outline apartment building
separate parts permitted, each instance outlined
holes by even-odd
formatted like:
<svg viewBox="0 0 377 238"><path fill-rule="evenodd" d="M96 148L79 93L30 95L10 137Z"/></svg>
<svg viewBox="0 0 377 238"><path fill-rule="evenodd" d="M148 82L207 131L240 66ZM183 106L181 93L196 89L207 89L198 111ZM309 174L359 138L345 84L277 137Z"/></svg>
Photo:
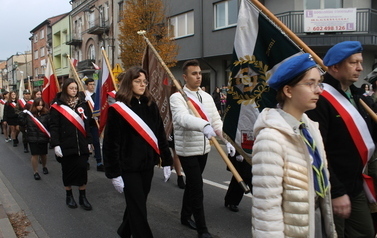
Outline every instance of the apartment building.
<svg viewBox="0 0 377 238"><path fill-rule="evenodd" d="M179 52L177 57L178 63L172 70L173 74L180 80L182 74L180 69L184 61L190 59L199 59L203 73L203 86L211 93L216 86L220 87L227 83L232 57L234 40L239 4L239 0L165 0L167 14L174 38L179 46ZM351 0L262 0L261 2L311 48L315 52L322 58L330 47L339 42L346 40L358 40L364 45L364 71L361 79L374 68L377 61L377 21L377 2L372 0L365 0L361 1ZM356 8L356 30L352 31L320 32L305 32L304 25L304 9L327 9L329 8Z"/></svg>

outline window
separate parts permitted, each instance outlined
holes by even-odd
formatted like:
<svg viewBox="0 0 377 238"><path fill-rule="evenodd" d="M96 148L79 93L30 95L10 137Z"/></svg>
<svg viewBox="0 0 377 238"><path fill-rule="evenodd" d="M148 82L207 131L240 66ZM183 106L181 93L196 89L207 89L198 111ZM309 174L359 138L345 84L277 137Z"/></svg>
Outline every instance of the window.
<svg viewBox="0 0 377 238"><path fill-rule="evenodd" d="M177 38L192 35L194 34L194 13L195 12L191 11L186 13L173 17L169 19L169 31L172 36L172 37Z"/></svg>
<svg viewBox="0 0 377 238"><path fill-rule="evenodd" d="M43 57L45 56L45 48L43 47L41 48L40 49L40 56Z"/></svg>
<svg viewBox="0 0 377 238"><path fill-rule="evenodd" d="M333 8L341 8L343 7L342 2L342 0L306 0L305 3L306 10L307 9L316 9Z"/></svg>
<svg viewBox="0 0 377 238"><path fill-rule="evenodd" d="M119 4L119 11L118 18L118 22L122 20L123 19L123 15L124 1L121 1L117 4Z"/></svg>
<svg viewBox="0 0 377 238"><path fill-rule="evenodd" d="M34 42L38 42L38 34L36 32L34 35Z"/></svg>
<svg viewBox="0 0 377 238"><path fill-rule="evenodd" d="M34 59L38 59L38 50L35 50L34 53Z"/></svg>
<svg viewBox="0 0 377 238"><path fill-rule="evenodd" d="M87 56L89 56L86 58L90 59L95 60L95 50L94 45L91 44L88 49L88 54Z"/></svg>
<svg viewBox="0 0 377 238"><path fill-rule="evenodd" d="M45 32L43 28L40 32L40 39L43 39L45 34L44 32Z"/></svg>
<svg viewBox="0 0 377 238"><path fill-rule="evenodd" d="M215 27L215 29L217 29L231 26L236 25L237 21L237 15L238 11L237 0L228 0L230 1L225 1L218 3L214 5Z"/></svg>

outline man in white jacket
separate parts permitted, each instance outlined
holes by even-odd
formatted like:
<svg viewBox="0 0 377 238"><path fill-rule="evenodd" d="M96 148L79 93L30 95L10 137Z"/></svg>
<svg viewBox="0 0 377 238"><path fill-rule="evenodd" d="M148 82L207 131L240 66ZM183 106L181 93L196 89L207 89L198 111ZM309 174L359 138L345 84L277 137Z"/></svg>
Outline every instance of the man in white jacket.
<svg viewBox="0 0 377 238"><path fill-rule="evenodd" d="M186 176L186 186L182 202L181 219L182 224L197 230L199 238L210 238L212 237L207 228L205 220L203 201L203 183L202 176L210 149L209 139L216 135L222 137L222 122L211 95L203 91L200 87L202 80L201 69L197 60L189 60L184 63L183 68L183 77L186 83L183 89L187 96L197 109L202 118L195 117L180 93L173 94L170 98L170 103L173 120L175 144L175 148ZM230 143L226 143L228 152L234 155L235 149ZM195 221L190 217L193 215Z"/></svg>

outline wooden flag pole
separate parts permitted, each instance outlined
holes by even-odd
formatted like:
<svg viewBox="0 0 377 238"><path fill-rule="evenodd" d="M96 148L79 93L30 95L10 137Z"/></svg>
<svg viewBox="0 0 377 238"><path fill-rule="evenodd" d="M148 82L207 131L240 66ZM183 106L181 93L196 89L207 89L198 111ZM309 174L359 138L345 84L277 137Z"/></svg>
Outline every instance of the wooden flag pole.
<svg viewBox="0 0 377 238"><path fill-rule="evenodd" d="M109 70L110 75L114 86L115 91L118 91L118 87L115 80L113 73L111 69L112 69L109 62L107 55L107 54L104 48L102 46L102 51L103 57Z"/></svg>
<svg viewBox="0 0 377 238"><path fill-rule="evenodd" d="M84 93L84 89L85 90L81 81L73 64L71 60L70 55L67 55L68 60L70 64L71 69L73 73L73 76L75 80L78 85L78 87L79 91L83 91Z"/></svg>
<svg viewBox="0 0 377 238"><path fill-rule="evenodd" d="M48 56L50 63L51 68L53 72L53 73L56 83L58 91L59 92L61 91L60 84L59 86L59 81L58 81L55 69L52 58L51 54L48 54Z"/></svg>
<svg viewBox="0 0 377 238"><path fill-rule="evenodd" d="M272 13L257 0L250 0L254 5L270 19L286 33L290 39L291 39L306 52L311 54L313 58L323 69L323 70L327 71L327 66L324 65L322 59L313 51L298 37L283 23ZM377 121L376 112L375 114L371 108L365 103L361 100L361 104L374 120L376 123Z"/></svg>
<svg viewBox="0 0 377 238"><path fill-rule="evenodd" d="M183 90L180 84L175 78L174 76L164 62L159 54L149 40L145 35L146 31L138 31L137 33L143 37L147 43L151 48L157 58L172 80L177 89L181 94L188 105L190 109L194 114L197 117L202 118L199 114L196 109L188 98L186 94ZM223 150L215 137L212 137L211 140L214 145L226 164L231 172L238 182L243 189L245 193L249 193L250 189L247 185L243 180L229 159L227 155Z"/></svg>

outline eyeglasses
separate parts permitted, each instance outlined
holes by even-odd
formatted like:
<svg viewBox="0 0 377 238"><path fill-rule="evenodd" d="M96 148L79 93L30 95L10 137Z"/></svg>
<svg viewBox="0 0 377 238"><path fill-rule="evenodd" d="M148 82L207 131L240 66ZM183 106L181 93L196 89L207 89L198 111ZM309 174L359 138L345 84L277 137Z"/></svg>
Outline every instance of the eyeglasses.
<svg viewBox="0 0 377 238"><path fill-rule="evenodd" d="M138 84L141 85L142 85L142 83L146 85L144 86L148 86L149 82L146 80L134 80L133 82Z"/></svg>
<svg viewBox="0 0 377 238"><path fill-rule="evenodd" d="M297 85L305 85L310 87L313 92L315 92L315 91L318 87L321 90L325 89L324 88L324 84L322 83L306 82L308 83L304 83L296 84Z"/></svg>

